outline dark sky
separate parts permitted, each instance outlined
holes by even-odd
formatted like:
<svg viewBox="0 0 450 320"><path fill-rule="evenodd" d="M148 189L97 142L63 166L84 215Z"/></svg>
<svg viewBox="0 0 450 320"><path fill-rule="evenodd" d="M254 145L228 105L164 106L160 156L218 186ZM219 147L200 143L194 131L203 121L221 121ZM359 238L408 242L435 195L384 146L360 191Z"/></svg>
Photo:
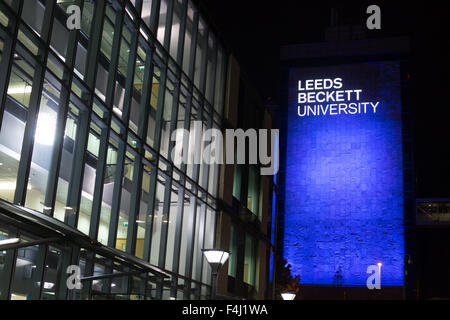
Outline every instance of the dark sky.
<svg viewBox="0 0 450 320"><path fill-rule="evenodd" d="M200 4L212 17L212 22L236 56L244 69L259 91L263 101L270 97L277 102L279 67L279 46L285 44L318 42L323 41L324 30L329 26L331 7L339 11L339 24L365 24L367 5L376 4L380 6L382 19L382 30L369 32L369 37L408 36L411 41L411 74L413 89L414 136L415 140L416 197L450 197L450 100L448 96L450 91L449 73L450 69L450 55L447 49L450 37L450 30L447 24L448 9L442 4L418 5L411 1L322 1L318 0L302 1L198 0Z"/></svg>

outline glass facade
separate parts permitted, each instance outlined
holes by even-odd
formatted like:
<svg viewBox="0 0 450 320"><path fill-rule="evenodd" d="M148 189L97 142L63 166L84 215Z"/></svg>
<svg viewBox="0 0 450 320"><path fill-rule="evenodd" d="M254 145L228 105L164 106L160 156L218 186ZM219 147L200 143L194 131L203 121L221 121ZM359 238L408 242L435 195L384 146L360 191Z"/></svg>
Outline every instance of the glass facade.
<svg viewBox="0 0 450 320"><path fill-rule="evenodd" d="M33 210L74 229L94 241L143 260L170 275L170 281L159 282L143 274L123 275L134 271L132 267L101 255L93 249L52 242L0 252L0 299L44 299L67 298L79 299L112 297L134 299L205 298L210 289L209 268L200 249L213 247L217 206L219 165L197 164L175 165L170 156L174 145L169 136L177 128L190 129L189 141L195 137L194 121L202 121L203 129L222 128L227 56L223 47L191 0L142 0L130 1L108 0L87 1L43 0L0 1L0 199L7 203ZM86 281L83 289L75 294L64 289L61 267L70 264L80 265L82 278L117 273L121 276ZM37 241L36 235L5 225L0 219L0 238L18 237L25 241ZM81 10L80 29L69 30L68 19L74 18L71 8L75 3ZM190 142L190 154L201 153L201 147ZM257 215L257 201L252 197L250 210ZM257 185L257 177L249 177L249 184Z"/></svg>

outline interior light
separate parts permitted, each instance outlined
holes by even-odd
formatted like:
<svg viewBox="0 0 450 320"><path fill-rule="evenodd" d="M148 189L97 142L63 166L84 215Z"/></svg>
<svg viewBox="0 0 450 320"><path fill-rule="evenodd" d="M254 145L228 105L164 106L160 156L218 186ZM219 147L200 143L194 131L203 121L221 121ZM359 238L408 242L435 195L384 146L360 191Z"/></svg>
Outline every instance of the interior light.
<svg viewBox="0 0 450 320"><path fill-rule="evenodd" d="M45 145L49 145L49 146L53 145L54 140L55 136L56 122L56 118L48 113L39 113L37 124L35 136L35 141L40 144Z"/></svg>
<svg viewBox="0 0 450 320"><path fill-rule="evenodd" d="M12 191L16 189L16 182L12 181L0 181L0 190L3 191ZM29 184L28 183L27 190L31 190L32 188L33 187Z"/></svg>
<svg viewBox="0 0 450 320"><path fill-rule="evenodd" d="M122 116L122 111L118 108L117 107L113 107L113 112L118 116L121 118Z"/></svg>
<svg viewBox="0 0 450 320"><path fill-rule="evenodd" d="M31 93L32 89L32 87L28 85L24 85L26 86L16 86L8 88L7 94L12 95L16 94L20 94Z"/></svg>
<svg viewBox="0 0 450 320"><path fill-rule="evenodd" d="M5 245L15 244L20 242L20 239L18 238L10 238L8 239L0 240L0 246Z"/></svg>

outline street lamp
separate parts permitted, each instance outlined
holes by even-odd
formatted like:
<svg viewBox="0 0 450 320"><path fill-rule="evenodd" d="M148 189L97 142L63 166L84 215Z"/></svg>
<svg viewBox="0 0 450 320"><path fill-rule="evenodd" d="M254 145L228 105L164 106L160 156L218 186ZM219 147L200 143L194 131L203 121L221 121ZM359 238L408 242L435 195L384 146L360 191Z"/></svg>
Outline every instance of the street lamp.
<svg viewBox="0 0 450 320"><path fill-rule="evenodd" d="M285 300L294 300L296 296L296 294L291 292L283 292L285 293L281 293L281 295L284 301Z"/></svg>
<svg viewBox="0 0 450 320"><path fill-rule="evenodd" d="M217 284L217 279L218 273L223 264L226 262L229 257L230 253L227 251L219 249L203 249L202 251L211 267L212 273L212 279L211 300L215 300L216 296Z"/></svg>

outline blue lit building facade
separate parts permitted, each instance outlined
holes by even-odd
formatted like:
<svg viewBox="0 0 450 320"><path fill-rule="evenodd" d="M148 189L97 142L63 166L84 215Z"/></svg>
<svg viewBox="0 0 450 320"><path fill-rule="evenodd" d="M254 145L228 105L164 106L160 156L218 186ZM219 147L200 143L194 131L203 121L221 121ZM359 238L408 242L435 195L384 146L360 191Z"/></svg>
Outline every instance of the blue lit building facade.
<svg viewBox="0 0 450 320"><path fill-rule="evenodd" d="M412 181L410 135L407 90L407 43L401 40L352 40L328 43L282 47L283 75L283 106L281 151L282 157L280 174L281 180L278 248L291 267L294 275L300 275L305 297L361 298L376 294L401 299L405 282L405 254L408 250L409 234L406 229L412 209ZM381 292L367 290L366 282L371 273L367 273L367 267L381 262ZM339 90L343 91L341 96L332 96ZM340 291L334 288L345 288Z"/></svg>

